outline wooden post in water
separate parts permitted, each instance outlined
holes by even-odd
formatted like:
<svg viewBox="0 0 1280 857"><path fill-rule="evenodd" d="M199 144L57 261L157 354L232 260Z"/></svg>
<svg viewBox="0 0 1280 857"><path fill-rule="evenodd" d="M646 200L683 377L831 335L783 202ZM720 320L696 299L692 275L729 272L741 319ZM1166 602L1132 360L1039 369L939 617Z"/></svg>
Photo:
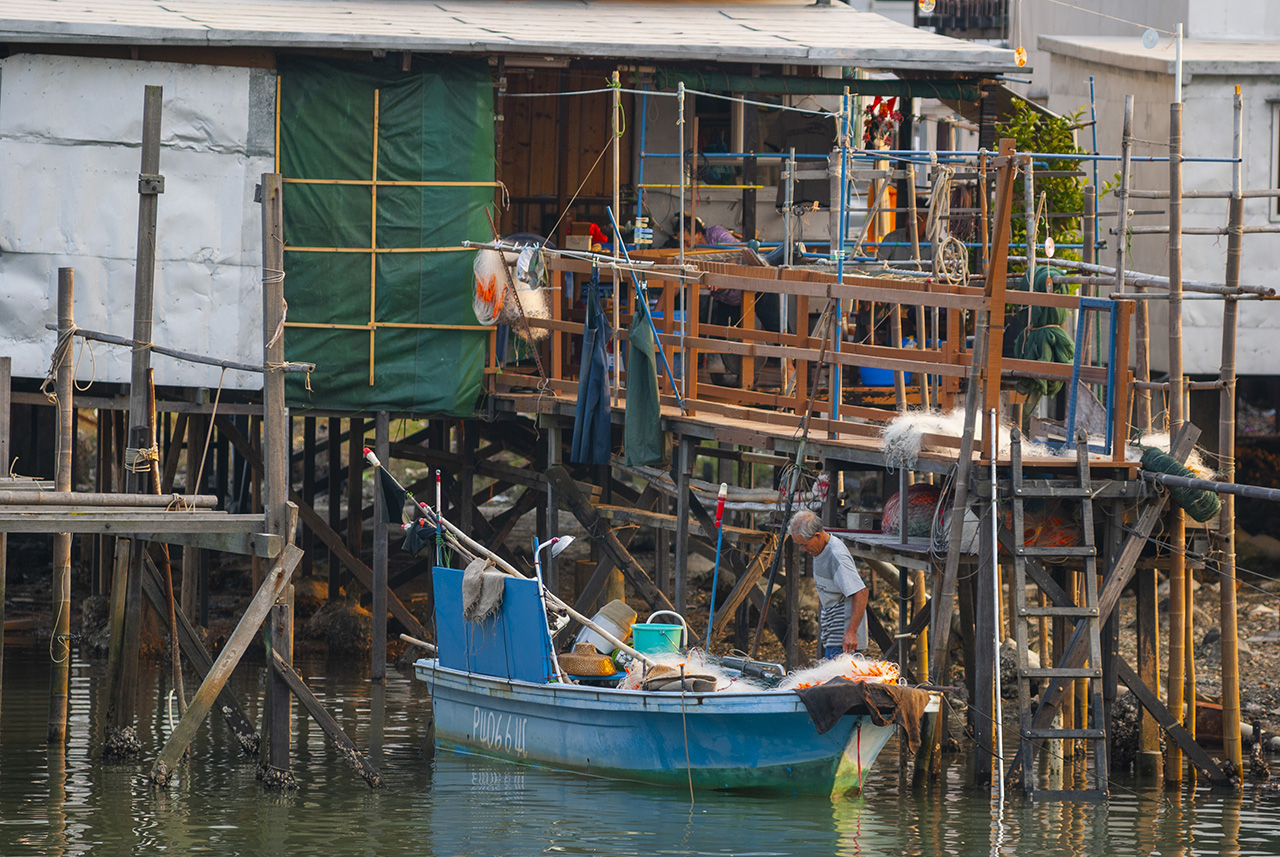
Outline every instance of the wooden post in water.
<svg viewBox="0 0 1280 857"><path fill-rule="evenodd" d="M263 318L264 364L263 413L264 507L267 531L280 536L286 544L293 545L296 513L289 505L289 419L286 406L284 384L284 248L282 234L282 180L280 174L263 174L261 184L263 259ZM291 696L286 681L275 671L270 671L268 683L267 733L268 739L267 758L270 768L263 784L270 788L289 789L297 787L290 769ZM272 619L268 626L267 643L270 650L292 664L292 586L286 583L281 587L271 611Z"/></svg>
<svg viewBox="0 0 1280 857"><path fill-rule="evenodd" d="M198 495L203 481L203 467L206 432L211 431L211 427L205 415L192 413L188 419L186 458L186 485L188 494ZM197 617L201 549L194 545L183 545L182 550L182 559L180 589L181 612L190 617Z"/></svg>
<svg viewBox="0 0 1280 857"><path fill-rule="evenodd" d="M159 173L159 161L162 103L162 86L146 86L145 91L139 185L139 205L133 331L133 341L145 345L152 341L158 195L163 191L163 178ZM138 644L141 627L141 583L144 543L134 538L130 543L130 557L127 565L116 569L126 575L125 584L112 590L124 594L122 625L119 634L113 626L112 648L120 647L117 658L118 681L112 682L116 696L108 702L108 732L103 751L104 757L125 759L135 757L140 749L134 726L138 667ZM128 493L148 493L150 488L150 468L154 439L146 409L150 351L145 347L135 347L132 356L127 445L124 467L133 475L125 481Z"/></svg>
<svg viewBox="0 0 1280 857"><path fill-rule="evenodd" d="M1222 715L1224 752L1240 772L1242 764L1240 725L1240 705L1235 553L1235 504L1233 495L1224 493L1219 517L1220 573L1220 599ZM1236 340L1238 317L1238 300L1233 296L1224 300L1220 372L1219 458L1221 482L1235 482ZM1225 283L1228 288L1239 286L1242 253L1243 216L1242 167L1243 106L1240 86L1236 85L1234 96L1234 140Z"/></svg>
<svg viewBox="0 0 1280 857"><path fill-rule="evenodd" d="M1170 128L1169 233L1168 237L1169 281L1168 321L1169 363L1168 427L1171 434L1181 428L1183 389L1181 350L1181 311L1182 299L1181 280L1182 178L1180 161L1182 105L1174 102L1170 107ZM1180 725L1186 721L1183 708L1186 695L1187 657L1191 645L1187 637L1187 623L1194 610L1187 600L1187 580L1185 564L1185 516L1176 506L1171 509L1169 587L1169 625L1168 708ZM1168 784L1182 781L1181 752L1175 743L1168 742L1163 776ZM1139 311L1143 311L1146 301L1139 301Z"/></svg>
<svg viewBox="0 0 1280 857"><path fill-rule="evenodd" d="M51 679L47 743L62 745L66 741L69 688L71 585L71 533L56 533L53 539L52 609L54 620L50 645ZM72 488L72 453L75 435L73 421L74 361L72 350L74 273L72 268L59 268L57 298L58 326L58 360L56 370L56 388L58 425L55 488L58 492L70 492Z"/></svg>
<svg viewBox="0 0 1280 857"><path fill-rule="evenodd" d="M346 547L352 555L358 558L362 556L363 528L363 486L362 473L364 465L364 458L362 453L365 429L363 418L353 416L349 419L348 448L347 515L347 530ZM343 579L348 585L347 597L352 597L354 593L349 574L344 574Z"/></svg>
<svg viewBox="0 0 1280 857"><path fill-rule="evenodd" d="M371 680L375 683L384 683L386 675L387 634L388 535L388 526L383 520L389 515L391 520L398 520L402 510L384 509L385 503L382 490L375 490L374 542L373 565L371 648ZM377 411L375 419L375 441L376 453L385 468L389 463L389 415L386 410Z"/></svg>
<svg viewBox="0 0 1280 857"><path fill-rule="evenodd" d="M691 513L689 480L695 457L694 441L683 433L677 436L676 471L674 480L677 493L676 503L677 511L674 571L674 596L673 601L676 611L683 614L687 605L687 578L689 543L688 523Z"/></svg>
<svg viewBox="0 0 1280 857"><path fill-rule="evenodd" d="M10 465L11 384L12 380L12 358L3 355L0 359L0 466L3 466L3 476L8 476ZM5 603L7 568L7 533L0 532L0 703L2 703L4 660L3 624L5 617ZM0 705L0 716L2 716L2 705Z"/></svg>
<svg viewBox="0 0 1280 857"><path fill-rule="evenodd" d="M337 418L328 418L327 423L328 440L327 463L328 471L327 488L328 510L328 523L331 530L335 533L339 531L341 515L341 493L339 477L342 468L340 439L341 435L341 420ZM341 564L333 548L328 548L328 574L327 599L332 600L337 598L342 579Z"/></svg>

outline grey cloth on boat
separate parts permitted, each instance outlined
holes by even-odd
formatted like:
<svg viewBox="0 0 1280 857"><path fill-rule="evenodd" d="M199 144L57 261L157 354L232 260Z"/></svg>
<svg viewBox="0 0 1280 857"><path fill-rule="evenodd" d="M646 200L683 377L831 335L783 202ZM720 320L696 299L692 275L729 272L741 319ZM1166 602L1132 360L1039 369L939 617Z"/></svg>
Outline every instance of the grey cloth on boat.
<svg viewBox="0 0 1280 857"><path fill-rule="evenodd" d="M821 735L827 732L846 714L868 714L876 725L899 724L904 728L910 750L916 753L920 743L920 721L929 700L929 692L906 686L867 682L852 682L842 678L837 678L822 685L795 690Z"/></svg>
<svg viewBox="0 0 1280 857"><path fill-rule="evenodd" d="M499 608L502 601L506 575L496 569L492 561L481 557L468 564L464 571L462 583L463 616L469 621L481 621Z"/></svg>

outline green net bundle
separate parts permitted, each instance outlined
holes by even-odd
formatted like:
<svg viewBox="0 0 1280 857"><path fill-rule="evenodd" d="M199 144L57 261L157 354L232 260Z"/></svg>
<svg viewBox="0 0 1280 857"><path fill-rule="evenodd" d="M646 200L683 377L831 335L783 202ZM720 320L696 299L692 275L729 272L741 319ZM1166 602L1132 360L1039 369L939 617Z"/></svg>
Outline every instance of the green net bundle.
<svg viewBox="0 0 1280 857"><path fill-rule="evenodd" d="M1075 354L1075 343L1062 327L1070 317L1067 308L1044 306L1021 306L1006 318L1004 356L1037 361L1072 364ZM1013 282L1013 288L1023 291L1035 291L1045 293L1070 294L1070 286L1053 284L1053 277L1066 276L1062 269L1038 265L1035 270L1035 288L1030 290L1026 274ZM1016 389L1023 394L1056 395L1062 388L1063 382L1035 378L1018 380Z"/></svg>
<svg viewBox="0 0 1280 857"><path fill-rule="evenodd" d="M1208 521L1219 513L1221 506L1221 501L1218 495L1211 491L1170 485L1168 489L1173 500L1195 520L1202 523ZM1143 451L1141 466L1144 470L1188 478L1198 478L1195 473L1161 450L1147 446Z"/></svg>

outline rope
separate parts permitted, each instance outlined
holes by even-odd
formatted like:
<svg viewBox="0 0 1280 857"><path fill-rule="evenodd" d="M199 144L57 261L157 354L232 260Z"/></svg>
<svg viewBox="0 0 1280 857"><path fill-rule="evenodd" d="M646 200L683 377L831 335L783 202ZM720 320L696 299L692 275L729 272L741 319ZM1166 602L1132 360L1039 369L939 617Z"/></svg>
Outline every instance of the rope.
<svg viewBox="0 0 1280 857"><path fill-rule="evenodd" d="M188 486L189 493L196 494L202 482L204 466L208 456L208 452L213 431L213 424L216 417L226 371L225 366L222 371L212 410L206 432L205 443L203 448L194 486Z"/></svg>
<svg viewBox="0 0 1280 857"><path fill-rule="evenodd" d="M145 473L150 471L152 463L160 461L158 447L154 442L150 447L144 448L126 447L125 452L125 466L131 473Z"/></svg>
<svg viewBox="0 0 1280 857"><path fill-rule="evenodd" d="M40 392L44 394L49 403L56 405L58 400L55 390L50 390L55 386L57 373L67 356L77 327L73 324L67 329L59 331L58 341L51 357L51 362L45 378L40 387Z"/></svg>

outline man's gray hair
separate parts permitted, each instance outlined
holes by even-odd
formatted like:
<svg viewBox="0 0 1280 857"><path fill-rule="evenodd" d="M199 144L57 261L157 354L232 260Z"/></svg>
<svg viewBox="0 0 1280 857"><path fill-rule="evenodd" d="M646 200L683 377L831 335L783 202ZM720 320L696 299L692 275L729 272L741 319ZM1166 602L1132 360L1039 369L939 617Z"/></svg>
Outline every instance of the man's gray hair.
<svg viewBox="0 0 1280 857"><path fill-rule="evenodd" d="M815 536L824 528L819 516L811 510L804 509L799 511L794 514L788 527L788 532L792 538L801 541L807 541Z"/></svg>

